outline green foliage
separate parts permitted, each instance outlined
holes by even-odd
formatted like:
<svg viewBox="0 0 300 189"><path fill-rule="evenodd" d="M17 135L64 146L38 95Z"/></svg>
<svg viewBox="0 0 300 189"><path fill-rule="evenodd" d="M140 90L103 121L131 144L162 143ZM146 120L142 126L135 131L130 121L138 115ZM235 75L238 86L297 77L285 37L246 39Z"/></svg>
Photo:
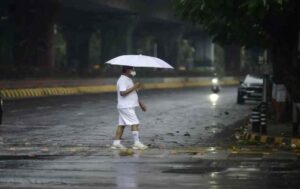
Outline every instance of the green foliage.
<svg viewBox="0 0 300 189"><path fill-rule="evenodd" d="M177 0L176 7L177 12L180 17L186 20L192 21L192 22L201 26L214 37L214 40L222 44L235 43L248 46L266 46L270 44L274 34L272 30L284 23L286 19L277 19L280 18L284 18L285 15L295 11L291 5L292 0Z"/></svg>

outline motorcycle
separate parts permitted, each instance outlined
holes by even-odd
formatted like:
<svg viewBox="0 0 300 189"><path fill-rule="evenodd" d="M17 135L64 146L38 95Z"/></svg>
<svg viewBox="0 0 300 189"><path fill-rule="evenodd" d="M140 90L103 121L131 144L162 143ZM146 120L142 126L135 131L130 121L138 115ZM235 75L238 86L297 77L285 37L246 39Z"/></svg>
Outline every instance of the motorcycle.
<svg viewBox="0 0 300 189"><path fill-rule="evenodd" d="M218 78L214 78L211 80L212 86L211 84L211 89L213 93L219 93L220 89L219 79Z"/></svg>

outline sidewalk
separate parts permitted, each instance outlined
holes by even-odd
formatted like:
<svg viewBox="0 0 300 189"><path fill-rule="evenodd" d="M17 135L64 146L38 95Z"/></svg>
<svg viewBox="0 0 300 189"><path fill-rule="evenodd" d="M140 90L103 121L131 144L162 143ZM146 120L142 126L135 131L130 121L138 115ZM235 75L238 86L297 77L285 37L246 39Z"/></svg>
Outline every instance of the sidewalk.
<svg viewBox="0 0 300 189"><path fill-rule="evenodd" d="M289 147L293 148L300 147L300 136L299 132L297 136L293 136L293 127L292 123L288 122L284 123L276 123L273 121L269 121L267 127L267 135L263 135L259 133L255 133L251 132L251 124L247 125L246 128L248 131L245 136L245 139L251 142L255 142L263 144L278 145L284 147Z"/></svg>
<svg viewBox="0 0 300 189"><path fill-rule="evenodd" d="M268 128L268 133L270 136L274 136L289 137L300 138L300 135L299 132L297 136L293 136L292 130L293 132L293 126L291 122L281 123L275 123L270 122L269 124L270 124Z"/></svg>

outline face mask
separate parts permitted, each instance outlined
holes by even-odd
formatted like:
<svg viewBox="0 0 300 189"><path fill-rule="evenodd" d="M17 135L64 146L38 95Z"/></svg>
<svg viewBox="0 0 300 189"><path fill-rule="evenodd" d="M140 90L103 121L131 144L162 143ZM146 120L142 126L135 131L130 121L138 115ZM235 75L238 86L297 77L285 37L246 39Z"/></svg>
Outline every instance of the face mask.
<svg viewBox="0 0 300 189"><path fill-rule="evenodd" d="M136 71L134 70L130 72L131 76L134 76L132 77L136 76Z"/></svg>

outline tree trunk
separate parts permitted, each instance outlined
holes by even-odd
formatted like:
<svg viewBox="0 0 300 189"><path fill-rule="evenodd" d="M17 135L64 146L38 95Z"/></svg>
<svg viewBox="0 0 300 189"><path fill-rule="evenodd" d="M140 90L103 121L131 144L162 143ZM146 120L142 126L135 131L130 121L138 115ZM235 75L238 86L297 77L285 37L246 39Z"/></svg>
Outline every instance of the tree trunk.
<svg viewBox="0 0 300 189"><path fill-rule="evenodd" d="M238 45L230 45L226 47L225 48L225 71L226 75L238 75L240 74L241 56L240 51L241 53L241 47Z"/></svg>
<svg viewBox="0 0 300 189"><path fill-rule="evenodd" d="M291 93L292 93L292 91L298 90L299 82L300 78L299 77L300 65L299 67L298 48L298 30L293 31L295 32L290 32L288 36L290 36L288 38L280 40L277 44L273 44L273 48L271 50L271 62L273 66L273 72L274 80L276 83L285 84Z"/></svg>

